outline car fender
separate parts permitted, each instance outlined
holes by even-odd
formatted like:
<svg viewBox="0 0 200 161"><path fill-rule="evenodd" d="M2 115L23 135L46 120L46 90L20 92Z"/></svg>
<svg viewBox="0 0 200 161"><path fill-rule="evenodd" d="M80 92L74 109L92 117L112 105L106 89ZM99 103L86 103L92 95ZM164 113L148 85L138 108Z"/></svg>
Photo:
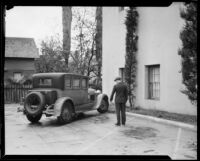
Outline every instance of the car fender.
<svg viewBox="0 0 200 161"><path fill-rule="evenodd" d="M109 104L108 100L108 96L105 94L100 94L98 95L97 96L97 101L95 107L97 110L99 108L103 99L106 99Z"/></svg>
<svg viewBox="0 0 200 161"><path fill-rule="evenodd" d="M55 117L60 116L63 104L67 101L70 101L72 104L74 106L72 98L68 97L60 97L62 98L58 98L55 103L54 106L54 116L57 116Z"/></svg>

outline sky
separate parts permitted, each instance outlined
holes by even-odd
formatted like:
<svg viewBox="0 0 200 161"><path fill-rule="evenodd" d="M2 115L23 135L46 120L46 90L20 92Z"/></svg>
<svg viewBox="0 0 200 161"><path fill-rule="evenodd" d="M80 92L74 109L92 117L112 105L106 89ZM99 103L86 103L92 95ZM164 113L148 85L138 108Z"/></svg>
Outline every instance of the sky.
<svg viewBox="0 0 200 161"><path fill-rule="evenodd" d="M38 48L40 47L40 42L45 39L51 36L59 35L62 39L62 8L60 7L48 7L32 6L34 7L25 6L17 7L19 6L15 7L11 9L6 11L6 15L5 19L6 23L6 27L5 31L6 37L27 37L34 38L35 41Z"/></svg>
<svg viewBox="0 0 200 161"><path fill-rule="evenodd" d="M15 6L15 7L11 9L6 11L6 15L5 20L6 29L5 31L6 37L19 37L34 38L36 44L39 49L40 49L40 47L41 41L50 38L51 36L55 36L59 38L60 41L62 41L62 7L56 6L57 7L50 6L52 7L46 6ZM86 7L88 10L89 18L87 14L87 18L88 18L94 21L95 17L94 15L95 11L95 7ZM72 22L72 31L71 35L73 36L77 34L77 33L73 28L76 22L73 17ZM75 50L76 46L72 38L71 43L71 50ZM83 7L73 7L73 10L79 8L82 12ZM93 15L92 17L90 16Z"/></svg>

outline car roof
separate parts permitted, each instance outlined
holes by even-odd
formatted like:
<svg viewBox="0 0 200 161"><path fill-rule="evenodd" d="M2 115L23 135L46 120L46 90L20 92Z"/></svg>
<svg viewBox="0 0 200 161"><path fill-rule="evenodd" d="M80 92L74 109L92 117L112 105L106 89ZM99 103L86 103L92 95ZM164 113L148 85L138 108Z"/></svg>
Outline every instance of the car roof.
<svg viewBox="0 0 200 161"><path fill-rule="evenodd" d="M87 78L90 78L87 76L82 75L78 74L72 73L56 72L52 72L50 73L39 73L33 74L33 77L42 77L40 76L44 77L53 78L58 78L64 76L64 75L75 76Z"/></svg>

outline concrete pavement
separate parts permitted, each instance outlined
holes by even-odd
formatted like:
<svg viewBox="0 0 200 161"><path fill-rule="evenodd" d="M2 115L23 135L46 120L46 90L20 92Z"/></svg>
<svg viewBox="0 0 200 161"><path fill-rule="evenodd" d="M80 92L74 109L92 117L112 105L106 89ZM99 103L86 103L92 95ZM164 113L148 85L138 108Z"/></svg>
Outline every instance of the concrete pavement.
<svg viewBox="0 0 200 161"><path fill-rule="evenodd" d="M127 115L130 115L134 117L138 117L144 119L146 119L161 123L170 125L186 129L191 130L195 132L197 132L197 127L198 126L189 124L176 121L169 120L155 117L146 115L139 114L130 112L126 112ZM115 107L113 103L112 102L109 108L110 113L111 112L115 112Z"/></svg>
<svg viewBox="0 0 200 161"><path fill-rule="evenodd" d="M136 117L131 115L127 115L127 122L125 127L117 127L113 124L116 122L116 117L114 113L100 114L96 111L87 112L83 117L81 117L69 124L63 125L58 125L56 119L52 117L47 118L44 115L38 124L31 124L22 113L17 111L18 104L11 104L9 105L5 105L5 149L7 155L12 154L40 154L53 155L57 154L70 155L77 155L81 154L88 155L168 155L173 159L197 159L197 135L196 131L167 124L163 124L147 119Z"/></svg>
<svg viewBox="0 0 200 161"><path fill-rule="evenodd" d="M191 130L195 132L197 132L197 126L184 123L176 121L173 121L165 119L158 118L150 116L143 115L134 113L127 112L127 115L130 115L134 117L137 117L145 119L153 120L153 121L161 123L170 125L175 126L186 129Z"/></svg>

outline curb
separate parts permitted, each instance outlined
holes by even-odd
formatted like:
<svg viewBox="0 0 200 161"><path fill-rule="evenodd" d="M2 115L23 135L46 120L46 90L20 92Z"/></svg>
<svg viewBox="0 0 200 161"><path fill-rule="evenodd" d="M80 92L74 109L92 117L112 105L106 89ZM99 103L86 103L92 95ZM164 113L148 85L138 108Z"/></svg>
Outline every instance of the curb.
<svg viewBox="0 0 200 161"><path fill-rule="evenodd" d="M149 116L138 114L127 112L125 113L128 115L129 115L142 118L149 119L153 121L165 124L177 126L183 128L189 129L196 132L197 130L197 126L184 123L175 121L168 120L154 117L150 116Z"/></svg>

